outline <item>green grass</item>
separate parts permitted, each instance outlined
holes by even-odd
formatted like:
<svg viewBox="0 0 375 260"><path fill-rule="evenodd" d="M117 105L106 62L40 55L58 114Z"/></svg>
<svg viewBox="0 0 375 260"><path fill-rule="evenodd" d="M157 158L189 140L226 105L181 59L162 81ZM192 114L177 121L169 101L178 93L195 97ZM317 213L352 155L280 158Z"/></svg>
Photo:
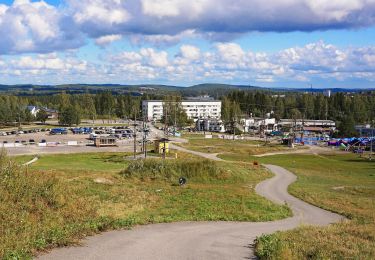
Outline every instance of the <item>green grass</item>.
<svg viewBox="0 0 375 260"><path fill-rule="evenodd" d="M289 187L290 193L312 204L342 214L350 220L346 223L335 224L328 227L301 227L297 229L259 238L257 249L260 259L375 259L375 161L370 162L353 154L343 155L293 155L293 157L286 155L271 156L257 159L263 163L271 163L287 168L298 176L298 181Z"/></svg>
<svg viewBox="0 0 375 260"><path fill-rule="evenodd" d="M201 135L197 135L191 134L182 136L188 138L189 142L185 143L177 144L183 147L195 151L209 153L223 153L230 156L239 156L243 157L248 156L265 153L271 152L282 151L289 148L279 144L270 144L264 145L264 142L260 141L246 140L234 140L220 139L214 136L214 138L210 139L206 139Z"/></svg>
<svg viewBox="0 0 375 260"><path fill-rule="evenodd" d="M121 171L128 172L134 162L124 159L124 154L104 153L102 154L76 154L44 155L34 164L29 167L29 172L25 174L25 168L14 167L15 174L9 179L5 173L0 174L0 183L4 185L6 179L14 184L7 189L0 189L1 204L0 209L0 258L14 259L27 257L39 250L73 243L83 236L104 230L141 224L178 221L213 220L266 221L284 218L291 214L287 206L278 206L255 194L254 186L263 179L271 177L270 173L263 169L240 163L236 164L222 162L218 163L204 161L179 152L179 160L166 159L167 168L159 172L158 178L153 178L155 169L152 162L136 174L122 175ZM186 175L189 183L181 188L177 183L178 176ZM31 157L16 157L17 162L28 161ZM173 169L173 174L168 178L160 176ZM3 171L7 169L7 163L3 163L0 167Z"/></svg>
<svg viewBox="0 0 375 260"><path fill-rule="evenodd" d="M31 166L33 168L38 170L69 171L79 172L82 171L97 172L104 171L113 172L117 172L124 168L125 164L123 157L132 155L129 153L125 153L121 154L115 153L86 153L84 154L67 154L45 155L39 155L39 160ZM21 162L28 161L34 157L32 156L20 156L16 157L16 161Z"/></svg>

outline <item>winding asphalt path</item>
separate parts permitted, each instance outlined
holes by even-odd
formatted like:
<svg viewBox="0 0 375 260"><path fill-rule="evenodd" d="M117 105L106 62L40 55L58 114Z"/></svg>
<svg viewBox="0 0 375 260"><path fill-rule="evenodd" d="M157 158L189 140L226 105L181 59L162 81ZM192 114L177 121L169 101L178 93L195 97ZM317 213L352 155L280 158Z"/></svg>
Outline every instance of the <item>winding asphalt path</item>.
<svg viewBox="0 0 375 260"><path fill-rule="evenodd" d="M293 211L294 216L286 219L270 222L186 222L162 224L156 224L136 227L132 230L112 231L89 237L83 241L83 246L56 249L48 254L42 255L37 259L129 259L134 260L155 259L248 259L254 257L251 244L258 235L291 229L303 224L314 225L326 225L343 220L342 216L330 212L308 204L288 194L287 187L296 180L296 176L290 172L278 166L270 165L264 165L275 174L273 178L263 181L256 186L257 193L274 202L280 204L287 203Z"/></svg>

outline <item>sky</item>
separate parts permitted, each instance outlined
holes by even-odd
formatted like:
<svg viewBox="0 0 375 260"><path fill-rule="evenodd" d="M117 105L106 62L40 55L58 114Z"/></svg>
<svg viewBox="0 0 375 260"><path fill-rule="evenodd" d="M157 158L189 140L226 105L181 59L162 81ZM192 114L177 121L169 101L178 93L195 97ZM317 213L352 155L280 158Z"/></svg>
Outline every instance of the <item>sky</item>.
<svg viewBox="0 0 375 260"><path fill-rule="evenodd" d="M270 87L361 88L375 88L375 0L188 0L48 0L42 1L20 0L0 0L0 84L63 84L86 83L99 84L103 83L124 84L162 84L186 86L202 83L226 83Z"/></svg>

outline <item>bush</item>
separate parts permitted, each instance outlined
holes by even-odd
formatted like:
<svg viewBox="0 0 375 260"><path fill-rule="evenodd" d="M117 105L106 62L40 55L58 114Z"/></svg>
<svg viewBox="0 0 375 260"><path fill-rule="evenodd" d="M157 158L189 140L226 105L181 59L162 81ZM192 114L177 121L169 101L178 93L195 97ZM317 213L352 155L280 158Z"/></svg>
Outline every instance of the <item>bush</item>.
<svg viewBox="0 0 375 260"><path fill-rule="evenodd" d="M96 210L90 208L88 204L65 187L54 177L33 172L26 173L24 168L16 164L7 157L4 152L0 152L0 259L18 259L23 258L33 253L35 249L40 249L52 246L65 245L70 241L72 237L77 237L82 230L90 229L84 226L80 226L79 223L84 223L90 219L96 218Z"/></svg>
<svg viewBox="0 0 375 260"><path fill-rule="evenodd" d="M139 160L133 161L129 164L127 168L121 172L122 175L128 178L132 177L137 178L144 180L149 179L160 180L173 181L177 179L182 176L187 178L194 179L204 180L205 179L219 179L225 177L225 172L215 164L215 162L208 160L166 160L150 159L148 160Z"/></svg>
<svg viewBox="0 0 375 260"><path fill-rule="evenodd" d="M260 259L272 259L280 250L281 246L281 242L276 235L271 234L269 235L263 235L259 237L255 240L255 244L256 250L255 249L256 255Z"/></svg>

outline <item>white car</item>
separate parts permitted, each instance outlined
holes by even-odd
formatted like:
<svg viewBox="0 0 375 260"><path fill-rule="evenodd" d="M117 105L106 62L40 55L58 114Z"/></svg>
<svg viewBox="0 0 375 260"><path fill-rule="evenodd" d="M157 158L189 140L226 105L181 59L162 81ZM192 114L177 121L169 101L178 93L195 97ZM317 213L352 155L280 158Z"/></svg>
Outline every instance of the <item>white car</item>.
<svg viewBox="0 0 375 260"><path fill-rule="evenodd" d="M91 133L89 136L90 141L91 140L94 140L98 135L94 133Z"/></svg>
<svg viewBox="0 0 375 260"><path fill-rule="evenodd" d="M0 136L7 136L7 133L5 132L0 132Z"/></svg>

